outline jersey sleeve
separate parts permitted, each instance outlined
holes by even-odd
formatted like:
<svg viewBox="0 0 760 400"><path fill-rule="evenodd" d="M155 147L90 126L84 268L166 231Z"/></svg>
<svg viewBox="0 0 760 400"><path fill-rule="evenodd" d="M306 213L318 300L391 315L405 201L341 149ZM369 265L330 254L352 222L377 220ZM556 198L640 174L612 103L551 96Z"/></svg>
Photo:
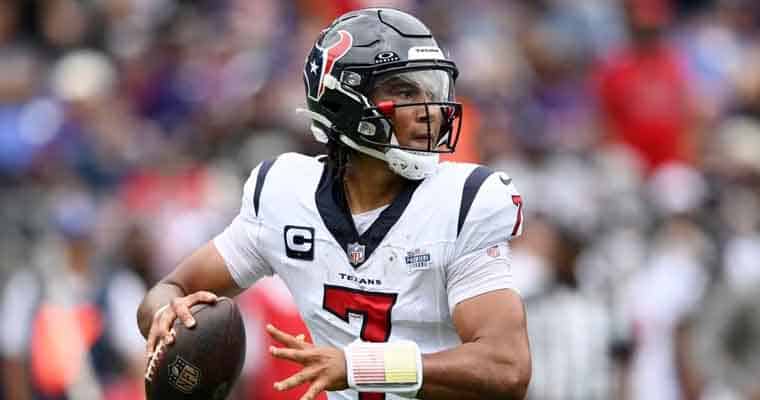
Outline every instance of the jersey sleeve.
<svg viewBox="0 0 760 400"><path fill-rule="evenodd" d="M473 251L457 259L448 266L446 273L446 286L448 297L449 310L452 316L456 305L465 300L489 292L502 289L511 289L515 290L511 267L510 249L508 243L505 242Z"/></svg>
<svg viewBox="0 0 760 400"><path fill-rule="evenodd" d="M510 247L508 241L522 233L523 218L522 213L522 199L508 176L503 173L492 173L478 189L470 207L462 207L467 209L457 241L453 260L448 265L446 271L446 285L450 310L452 314L456 305L465 300L492 291L502 289L515 289L511 266Z"/></svg>
<svg viewBox="0 0 760 400"><path fill-rule="evenodd" d="M255 168L245 183L240 211L226 229L214 238L213 242L223 259L232 277L240 288L247 288L264 276L270 276L274 274L272 268L266 261L259 250L262 220L257 216L257 208L261 186L256 183L263 179L261 175L262 167L266 168L266 161Z"/></svg>
<svg viewBox="0 0 760 400"><path fill-rule="evenodd" d="M502 172L496 172L489 175L478 188L474 188L475 193L470 204L463 204L460 208L461 229L459 229L456 245L456 253L461 256L469 253L478 249L489 247L490 245L508 241L522 234L523 226L523 205L522 198L511 179L508 175ZM462 202L466 201L465 195Z"/></svg>

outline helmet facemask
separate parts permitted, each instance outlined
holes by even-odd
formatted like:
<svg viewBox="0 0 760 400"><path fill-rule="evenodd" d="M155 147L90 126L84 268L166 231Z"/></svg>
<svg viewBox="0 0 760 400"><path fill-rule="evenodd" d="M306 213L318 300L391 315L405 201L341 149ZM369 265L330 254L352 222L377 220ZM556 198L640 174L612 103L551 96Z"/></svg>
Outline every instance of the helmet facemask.
<svg viewBox="0 0 760 400"><path fill-rule="evenodd" d="M461 104L453 101L453 80L449 72L443 69L421 69L381 74L375 79L369 92L369 97L373 106L365 109L362 121L372 122L379 121L387 121L382 126L385 130L385 139L380 141L367 137L366 143L375 146L405 150L413 152L440 153L449 153L454 151L460 130ZM393 122L394 113L406 112L411 109L418 119L425 123L428 142L424 149L418 146L399 144L396 132L397 127ZM361 122L358 133L363 133Z"/></svg>
<svg viewBox="0 0 760 400"><path fill-rule="evenodd" d="M453 101L453 79L450 72L444 68L429 68L425 69L408 69L380 74L369 84L368 96L361 96L366 103L356 129L359 134L347 144L357 150L388 162L390 169L408 179L423 179L433 173L440 153L452 153L455 149L461 127L461 104ZM406 114L405 118L398 118L402 114Z"/></svg>

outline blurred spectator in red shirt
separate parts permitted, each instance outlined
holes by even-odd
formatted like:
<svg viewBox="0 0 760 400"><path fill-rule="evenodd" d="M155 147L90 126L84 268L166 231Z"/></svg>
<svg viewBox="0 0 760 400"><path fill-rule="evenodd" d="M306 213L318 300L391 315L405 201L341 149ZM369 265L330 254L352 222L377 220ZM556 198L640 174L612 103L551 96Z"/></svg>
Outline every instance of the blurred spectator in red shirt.
<svg viewBox="0 0 760 400"><path fill-rule="evenodd" d="M625 0L631 42L620 51L612 53L596 73L598 95L607 141L626 144L635 150L650 171L669 161L695 161L695 126L698 120L690 82L682 58L676 49L667 42L664 34L671 21L672 11L668 1L662 0Z"/></svg>

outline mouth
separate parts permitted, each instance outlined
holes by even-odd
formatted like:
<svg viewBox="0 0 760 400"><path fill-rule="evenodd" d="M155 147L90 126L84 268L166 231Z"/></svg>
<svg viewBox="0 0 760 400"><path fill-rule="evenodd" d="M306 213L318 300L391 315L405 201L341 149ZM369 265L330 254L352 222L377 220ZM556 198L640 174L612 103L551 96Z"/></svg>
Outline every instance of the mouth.
<svg viewBox="0 0 760 400"><path fill-rule="evenodd" d="M430 139L430 135L426 134L416 134L411 136L408 146L417 149L423 150L427 150L431 143Z"/></svg>
<svg viewBox="0 0 760 400"><path fill-rule="evenodd" d="M426 133L420 133L412 134L410 140L416 142L423 142L427 143L428 141L432 141L432 139L431 135L425 132Z"/></svg>

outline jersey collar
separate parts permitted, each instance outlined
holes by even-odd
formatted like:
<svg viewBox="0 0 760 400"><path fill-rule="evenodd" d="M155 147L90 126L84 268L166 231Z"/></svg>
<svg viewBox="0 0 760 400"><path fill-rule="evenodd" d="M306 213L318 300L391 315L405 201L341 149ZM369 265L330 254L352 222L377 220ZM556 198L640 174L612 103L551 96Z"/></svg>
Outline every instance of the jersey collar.
<svg viewBox="0 0 760 400"><path fill-rule="evenodd" d="M359 235L355 227L347 202L341 178L337 177L335 169L325 164L316 194L316 205L324 224L347 255L351 261L351 251L364 245L361 260L354 258L351 264L356 268L360 267L371 255L405 211L416 189L423 180L407 181L404 187L389 206L383 211L364 234Z"/></svg>

